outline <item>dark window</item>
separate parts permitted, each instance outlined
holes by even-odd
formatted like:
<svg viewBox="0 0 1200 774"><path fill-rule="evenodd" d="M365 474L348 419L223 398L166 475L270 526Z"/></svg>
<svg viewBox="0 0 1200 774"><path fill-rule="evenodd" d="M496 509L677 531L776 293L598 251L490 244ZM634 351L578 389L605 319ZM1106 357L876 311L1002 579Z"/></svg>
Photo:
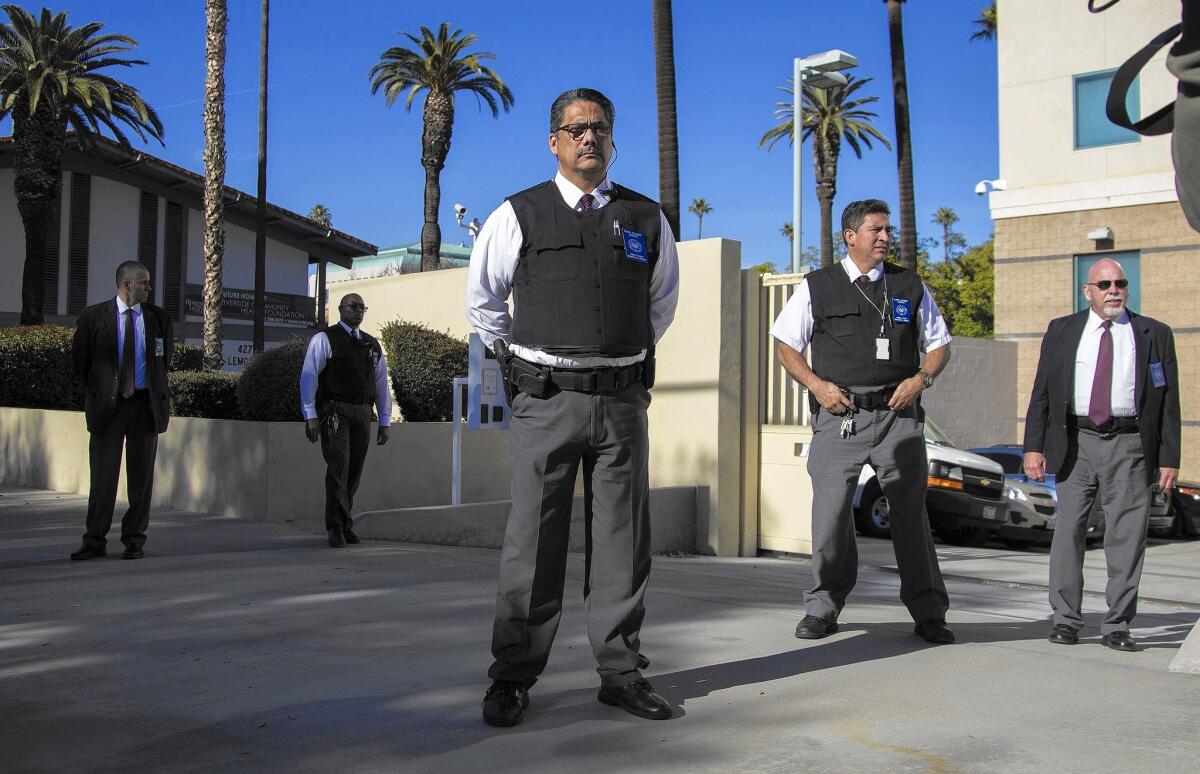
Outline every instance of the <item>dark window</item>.
<svg viewBox="0 0 1200 774"><path fill-rule="evenodd" d="M1115 70L1074 76L1074 102L1075 148L1082 149L1135 142L1141 138L1138 134L1112 123L1106 115L1106 102ZM1139 81L1135 79L1127 93L1126 106L1131 120L1138 121L1140 113Z"/></svg>
<svg viewBox="0 0 1200 774"><path fill-rule="evenodd" d="M68 255L69 259L68 274L68 314L80 314L87 305L89 276L88 269L90 226L90 174L71 173L71 194Z"/></svg>
<svg viewBox="0 0 1200 774"><path fill-rule="evenodd" d="M186 227L185 212L182 206L173 202L167 202L165 224L163 280L163 307L171 318L178 319L182 317L183 309L184 250Z"/></svg>
<svg viewBox="0 0 1200 774"><path fill-rule="evenodd" d="M158 199L156 195L142 191L140 201L138 236L138 260L148 268L153 276L157 271L157 241Z"/></svg>

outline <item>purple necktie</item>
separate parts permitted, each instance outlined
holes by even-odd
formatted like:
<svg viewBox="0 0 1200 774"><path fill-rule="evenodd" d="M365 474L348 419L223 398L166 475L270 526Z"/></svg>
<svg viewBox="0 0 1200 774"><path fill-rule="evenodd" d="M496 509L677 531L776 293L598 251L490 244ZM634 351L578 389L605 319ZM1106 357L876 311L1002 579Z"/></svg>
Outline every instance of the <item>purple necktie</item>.
<svg viewBox="0 0 1200 774"><path fill-rule="evenodd" d="M587 193L582 195L579 201L579 210L582 212L589 212L593 210L593 206L594 198L592 194Z"/></svg>
<svg viewBox="0 0 1200 774"><path fill-rule="evenodd" d="M856 281L860 287L865 288L867 287L870 281L868 275L863 274L858 277Z"/></svg>
<svg viewBox="0 0 1200 774"><path fill-rule="evenodd" d="M119 379L121 394L124 398L130 398L135 392L135 359L134 342L135 332L132 309L126 309L123 313L125 317L124 324L124 331L121 358L119 372Z"/></svg>
<svg viewBox="0 0 1200 774"><path fill-rule="evenodd" d="M1113 341L1111 330L1112 322L1107 320L1102 323L1103 331L1101 335L1096 362L1093 384L1091 389L1088 418L1097 426L1105 424L1111 417L1111 392L1113 368Z"/></svg>

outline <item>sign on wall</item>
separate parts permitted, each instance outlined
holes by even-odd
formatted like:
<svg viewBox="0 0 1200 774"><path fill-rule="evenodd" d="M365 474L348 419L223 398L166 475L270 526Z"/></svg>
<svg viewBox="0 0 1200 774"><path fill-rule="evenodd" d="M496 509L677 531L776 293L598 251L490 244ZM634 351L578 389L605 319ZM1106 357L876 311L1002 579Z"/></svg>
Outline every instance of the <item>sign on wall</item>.
<svg viewBox="0 0 1200 774"><path fill-rule="evenodd" d="M252 341L230 339L222 339L222 353L223 363L221 371L226 372L242 372L254 353ZM268 351L282 345L282 341L268 341L263 344ZM199 339L187 339L186 343L203 347L203 341Z"/></svg>
<svg viewBox="0 0 1200 774"><path fill-rule="evenodd" d="M315 300L306 295L267 291L265 295L265 321L269 323L305 327L313 325L315 318ZM254 291L225 287L222 293L222 314L225 319L254 320ZM185 314L203 316L203 289L200 284L187 283L185 298Z"/></svg>

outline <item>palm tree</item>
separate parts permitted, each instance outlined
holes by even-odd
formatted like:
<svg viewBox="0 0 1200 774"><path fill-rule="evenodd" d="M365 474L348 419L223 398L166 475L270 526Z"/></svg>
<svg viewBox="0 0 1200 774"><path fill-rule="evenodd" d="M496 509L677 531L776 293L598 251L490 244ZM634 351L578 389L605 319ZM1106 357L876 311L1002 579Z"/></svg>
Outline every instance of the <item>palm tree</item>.
<svg viewBox="0 0 1200 774"><path fill-rule="evenodd" d="M970 36L970 40L994 40L998 32L997 19L997 1L993 0L988 6L981 9L979 18L972 22L980 28Z"/></svg>
<svg viewBox="0 0 1200 774"><path fill-rule="evenodd" d="M261 353L265 348L266 224L268 80L269 16L269 0L262 0L260 42L258 153L258 168L256 216L255 271L255 294L253 319L253 348L256 353Z"/></svg>
<svg viewBox="0 0 1200 774"><path fill-rule="evenodd" d="M99 34L104 25L92 22L75 28L67 23L67 13L53 14L45 7L37 18L17 5L2 5L9 23L0 23L0 118L13 117L14 190L25 235L25 260L23 270L21 324L42 324L45 289L43 262L48 227L62 188L62 161L68 128L74 131L84 146L105 127L123 145L130 144L120 125L128 128L144 142L149 136L162 143L163 126L154 110L144 102L136 88L99 71L108 67L143 65L147 62L120 56L138 45L133 38L115 34Z"/></svg>
<svg viewBox="0 0 1200 774"><path fill-rule="evenodd" d="M713 211L711 206L704 198L695 198L689 207L689 211L698 217L698 226L697 239L702 239L702 223L703 217Z"/></svg>
<svg viewBox="0 0 1200 774"><path fill-rule="evenodd" d="M206 0L206 69L203 117L205 144L203 154L205 174L203 198L203 251L204 255L203 312L203 359L206 370L218 371L222 364L222 274L225 235L223 219L223 186L226 164L224 90L224 72L226 55L227 15L226 0Z"/></svg>
<svg viewBox="0 0 1200 774"><path fill-rule="evenodd" d="M307 215L308 218L328 228L332 226L332 215L326 206L320 203L316 203L309 211Z"/></svg>
<svg viewBox="0 0 1200 774"><path fill-rule="evenodd" d="M659 137L659 191L661 206L676 239L680 234L680 205L675 75L673 36L673 21L671 0L652 0L652 7Z"/></svg>
<svg viewBox="0 0 1200 774"><path fill-rule="evenodd" d="M421 27L421 38L402 32L419 50L398 46L387 49L369 72L372 95L382 90L389 107L406 91L405 109L409 111L418 92L426 91L423 108L422 161L426 176L424 199L424 223L421 236L422 244L421 271L438 269L441 235L438 219L440 199L440 175L450 148L455 111L455 91L469 92L489 107L495 118L501 105L506 113L514 103L513 95L497 74L482 62L496 59L491 52L464 53L477 39L477 35L457 29L451 34L448 23L442 22L436 35L428 27Z"/></svg>
<svg viewBox="0 0 1200 774"><path fill-rule="evenodd" d="M944 261L949 261L950 256L949 252L952 242L952 236L951 227L960 220L959 216L954 212L952 208L944 207L940 207L936 212L931 222L941 226L943 231Z"/></svg>
<svg viewBox="0 0 1200 774"><path fill-rule="evenodd" d="M794 237L794 229L791 221L785 221L784 225L780 229L780 234L788 240L789 244L789 255L791 248Z"/></svg>
<svg viewBox="0 0 1200 774"><path fill-rule="evenodd" d="M910 269L916 270L916 222L910 121L902 24L902 0L884 0L887 6L893 84L897 158L899 185L900 245L900 265Z"/></svg>
<svg viewBox="0 0 1200 774"><path fill-rule="evenodd" d="M841 145L843 138L858 158L862 157L863 147L871 148L872 137L878 140L886 147L891 147L887 139L871 122L878 114L862 109L865 105L878 101L878 97L854 97L854 93L872 80L848 76L846 84L825 89L805 84L802 99L802 119L801 142L813 136L813 160L817 195L821 210L821 267L834 264L834 253L832 220ZM780 122L762 136L759 145L771 148L784 136L793 142L793 98L785 101L779 101L775 113ZM779 88L790 96L793 92L794 83Z"/></svg>

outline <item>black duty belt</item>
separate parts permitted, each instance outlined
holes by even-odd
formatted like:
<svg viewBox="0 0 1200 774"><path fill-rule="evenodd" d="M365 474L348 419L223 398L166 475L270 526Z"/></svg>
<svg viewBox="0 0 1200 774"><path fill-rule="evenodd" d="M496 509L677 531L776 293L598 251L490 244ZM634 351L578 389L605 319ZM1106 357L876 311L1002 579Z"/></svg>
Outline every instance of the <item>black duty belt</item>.
<svg viewBox="0 0 1200 774"><path fill-rule="evenodd" d="M334 395L324 395L321 400L350 404L353 405L368 405L374 403L375 397L340 396Z"/></svg>
<svg viewBox="0 0 1200 774"><path fill-rule="evenodd" d="M1067 417L1069 426L1098 433L1109 437L1119 434L1139 432L1138 417L1112 417L1107 421L1099 425L1093 422L1086 416L1071 415Z"/></svg>
<svg viewBox="0 0 1200 774"><path fill-rule="evenodd" d="M853 403L856 409L862 410L873 411L886 409L895 392L897 384L877 391L868 393L855 393L844 390L848 397Z"/></svg>
<svg viewBox="0 0 1200 774"><path fill-rule="evenodd" d="M142 388L140 389L136 389L127 397L118 394L118 397L124 400L130 401L147 399L149 396L149 392L148 388Z"/></svg>
<svg viewBox="0 0 1200 774"><path fill-rule="evenodd" d="M644 367L642 361L625 366L588 369L571 369L545 368L550 382L562 390L595 394L603 394L617 392L633 384L641 381Z"/></svg>

